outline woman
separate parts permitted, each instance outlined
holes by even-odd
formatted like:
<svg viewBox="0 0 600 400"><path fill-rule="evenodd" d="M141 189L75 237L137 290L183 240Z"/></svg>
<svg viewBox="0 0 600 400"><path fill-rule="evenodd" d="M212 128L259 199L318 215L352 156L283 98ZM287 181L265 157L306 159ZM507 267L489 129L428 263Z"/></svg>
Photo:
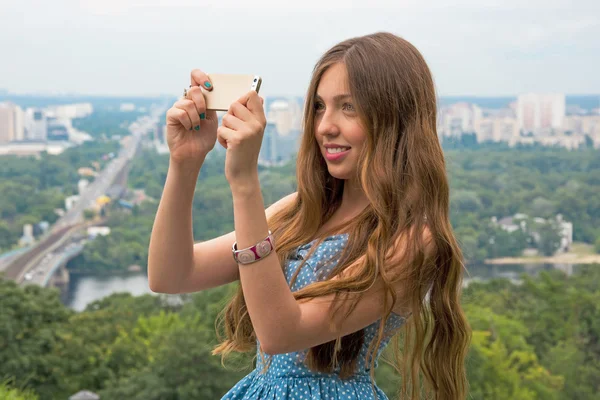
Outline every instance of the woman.
<svg viewBox="0 0 600 400"><path fill-rule="evenodd" d="M401 398L465 399L466 387L464 360L471 334L459 302L463 267L461 253L449 222L449 191L443 155L436 132L436 96L431 74L421 54L409 42L386 32L346 40L327 51L316 65L306 98L303 134L297 160L298 190L264 210L256 163L266 122L261 98L252 91L231 105L219 128L216 113L207 112L200 87L213 88L206 74L194 69L187 98L177 101L167 114L167 138L171 153L169 171L151 238L148 269L151 290L168 293L194 292L240 280L240 289L222 314L226 337L213 353L222 355L257 348L257 367L222 398L227 399L356 399L387 398L373 380L379 354L397 332L404 332L403 357L396 351L397 363L402 375ZM235 231L202 243L193 244L191 213L193 194L200 166L217 139L226 150L225 174L232 190Z"/></svg>

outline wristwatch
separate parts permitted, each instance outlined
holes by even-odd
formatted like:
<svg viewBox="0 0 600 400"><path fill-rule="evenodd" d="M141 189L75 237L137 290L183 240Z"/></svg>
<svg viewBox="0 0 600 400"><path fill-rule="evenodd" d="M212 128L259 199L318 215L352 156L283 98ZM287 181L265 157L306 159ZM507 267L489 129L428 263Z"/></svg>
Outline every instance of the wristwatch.
<svg viewBox="0 0 600 400"><path fill-rule="evenodd" d="M269 229L269 235L263 240L255 245L241 250L237 250L237 240L232 246L232 251L234 260L239 264L250 264L255 262L269 255L274 248L274 242L271 231Z"/></svg>

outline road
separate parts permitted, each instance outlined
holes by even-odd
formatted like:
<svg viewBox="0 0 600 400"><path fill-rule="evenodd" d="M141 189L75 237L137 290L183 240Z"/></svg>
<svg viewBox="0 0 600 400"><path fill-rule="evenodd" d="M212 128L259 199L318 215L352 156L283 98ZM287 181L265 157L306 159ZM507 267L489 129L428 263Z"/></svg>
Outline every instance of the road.
<svg viewBox="0 0 600 400"><path fill-rule="evenodd" d="M15 257L10 257L3 261L6 265L2 268L7 278L26 284L33 283L45 286L55 269L58 262L76 254L81 248L82 243L72 243L72 236L78 229L83 227L84 220L83 215L84 210L94 206L97 198L105 194L107 190L135 155L143 136L153 130L163 110L156 110L152 115L142 117L130 126L131 138L118 154L99 174L96 178L80 195L80 199L53 225L48 234L28 251Z"/></svg>

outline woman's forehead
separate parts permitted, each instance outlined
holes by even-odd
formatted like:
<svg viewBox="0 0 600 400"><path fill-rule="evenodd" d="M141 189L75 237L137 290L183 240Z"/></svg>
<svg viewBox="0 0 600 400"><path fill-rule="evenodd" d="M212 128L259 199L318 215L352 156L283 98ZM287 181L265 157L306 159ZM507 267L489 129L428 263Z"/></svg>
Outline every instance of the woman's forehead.
<svg viewBox="0 0 600 400"><path fill-rule="evenodd" d="M335 96L350 93L349 88L347 71L345 65L341 63L337 63L328 68L323 74L317 88L317 95L324 99Z"/></svg>

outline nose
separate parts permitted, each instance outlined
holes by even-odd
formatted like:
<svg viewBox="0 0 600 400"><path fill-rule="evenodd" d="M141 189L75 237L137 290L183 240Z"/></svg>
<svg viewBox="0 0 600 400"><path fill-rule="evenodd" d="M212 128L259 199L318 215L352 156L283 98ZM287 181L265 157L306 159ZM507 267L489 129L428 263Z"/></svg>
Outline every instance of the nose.
<svg viewBox="0 0 600 400"><path fill-rule="evenodd" d="M332 135L336 135L340 133L338 122L336 117L333 112L326 111L316 118L316 133L321 136Z"/></svg>

